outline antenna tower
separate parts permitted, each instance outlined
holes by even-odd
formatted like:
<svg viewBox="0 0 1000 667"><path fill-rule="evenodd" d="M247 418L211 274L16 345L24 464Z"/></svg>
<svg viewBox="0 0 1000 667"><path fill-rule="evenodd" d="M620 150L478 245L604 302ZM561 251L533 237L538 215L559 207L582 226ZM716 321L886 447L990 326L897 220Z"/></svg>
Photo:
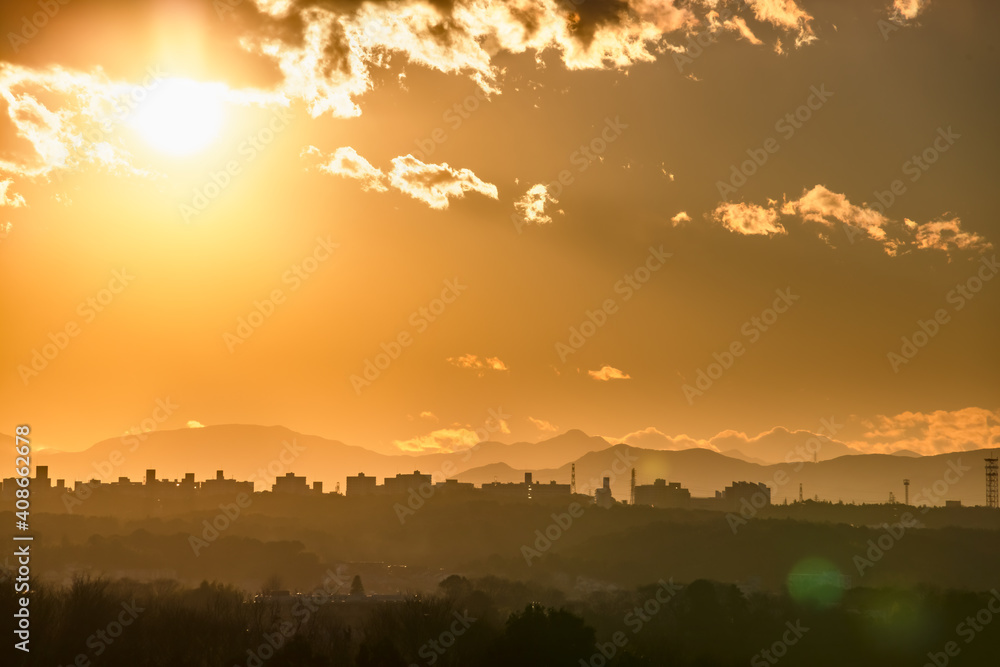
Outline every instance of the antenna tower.
<svg viewBox="0 0 1000 667"><path fill-rule="evenodd" d="M991 457L985 459L986 465L986 501L987 507L997 509L1000 505L998 502L998 459L995 449Z"/></svg>

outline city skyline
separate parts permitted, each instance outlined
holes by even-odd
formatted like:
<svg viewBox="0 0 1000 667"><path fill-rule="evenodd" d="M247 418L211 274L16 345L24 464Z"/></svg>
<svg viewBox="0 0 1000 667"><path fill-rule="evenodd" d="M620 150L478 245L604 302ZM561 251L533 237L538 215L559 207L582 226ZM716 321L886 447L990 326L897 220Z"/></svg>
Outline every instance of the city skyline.
<svg viewBox="0 0 1000 667"><path fill-rule="evenodd" d="M0 614L9 620L2 665L69 667L511 667L839 667L843 664L986 667L1000 655L1000 473L1000 225L995 212L1000 2L974 0L5 0L0 6L0 438L10 457L0 476Z"/></svg>

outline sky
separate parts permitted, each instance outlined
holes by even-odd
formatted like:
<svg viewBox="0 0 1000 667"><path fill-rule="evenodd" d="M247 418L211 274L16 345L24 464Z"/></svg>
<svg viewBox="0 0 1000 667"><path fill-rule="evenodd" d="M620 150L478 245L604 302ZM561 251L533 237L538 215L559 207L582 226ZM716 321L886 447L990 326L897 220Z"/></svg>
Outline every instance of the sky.
<svg viewBox="0 0 1000 667"><path fill-rule="evenodd" d="M838 438L861 451L932 453L979 448L1000 442L998 227L992 197L996 168L999 50L991 34L1000 6L972 0L587 0L334 2L297 0L116 0L29 2L4 2L0 46L0 387L0 432L30 423L38 445L75 451L143 424L165 429L236 423L284 426L385 452L449 451L471 446L483 435L506 442L541 440L570 429L658 447L707 446L718 436L838 427Z"/></svg>

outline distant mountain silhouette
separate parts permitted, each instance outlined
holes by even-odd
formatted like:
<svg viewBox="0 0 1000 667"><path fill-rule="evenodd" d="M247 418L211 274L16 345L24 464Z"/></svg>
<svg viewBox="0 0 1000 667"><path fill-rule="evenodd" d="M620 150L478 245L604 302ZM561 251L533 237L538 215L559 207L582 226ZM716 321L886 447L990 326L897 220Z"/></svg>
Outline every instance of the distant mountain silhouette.
<svg viewBox="0 0 1000 667"><path fill-rule="evenodd" d="M402 467L394 460L408 457L391 457L322 437L300 434L281 426L218 425L201 428L156 431L140 435L104 440L81 452L40 451L36 455L34 463L50 466L50 477L71 480L87 480L94 478L112 481L123 475L137 481L143 479L146 468L156 469L158 478L178 479L188 472L194 472L197 480L215 477L216 470L224 470L226 476L247 479L259 471L266 471L256 476L269 489L274 477L288 472L305 473L311 479L343 479L344 475L365 471L413 472L408 463ZM258 484L258 491L266 487Z"/></svg>
<svg viewBox="0 0 1000 667"><path fill-rule="evenodd" d="M216 470L224 470L226 477L256 478L258 490L269 489L275 476L291 472L307 476L309 481L323 481L327 491L359 472L380 478L418 470L435 475L435 480L451 477L480 484L494 481L521 482L526 471L533 472L536 482L570 482L570 464L576 462L578 491L585 492L601 484L601 477L611 475L614 494L617 499L628 499L628 468L636 467L638 484L651 484L657 477L683 484L696 496L711 496L735 480L763 482L772 487L772 502L797 499L799 481L804 484L804 495L833 501L886 502L890 491L902 502L904 477L911 479L910 501L919 501L921 490L951 480L941 497L926 497L927 504L942 504L944 499L956 499L970 505L984 502L983 460L987 450L923 457L913 453L861 454L834 440L822 445L818 462L768 464L752 461L761 450L772 460L780 461L813 436L807 432L778 429L748 440L756 446L750 457L741 449L724 454L702 448L668 451L609 444L605 439L575 430L535 443L483 442L472 452L387 455L317 436L300 434L280 426L221 425L159 432L102 441L82 452L59 452L51 449L35 452L33 464L50 466L50 477L71 481L98 478L115 482L121 475L140 482L147 468L156 468L158 478L176 479L192 471L198 480L214 477ZM960 462L971 469L956 478L948 464ZM847 450L852 454L823 461L825 453ZM778 470L789 476L785 484L775 483ZM614 462L623 474L612 473Z"/></svg>
<svg viewBox="0 0 1000 667"><path fill-rule="evenodd" d="M862 453L839 441L804 430L790 431L782 427L777 427L753 437L748 437L742 433L731 431L722 433L709 440L720 452L735 449L743 453L748 457L770 463L783 463L791 460L814 459L805 446L810 440L817 439L820 445L816 453L817 460L821 461L833 459L841 456L861 454ZM797 449L805 453L804 457L797 453ZM817 449L814 441L812 449Z"/></svg>
<svg viewBox="0 0 1000 667"><path fill-rule="evenodd" d="M767 461L757 458L748 456L739 450L735 449L723 451L722 454L728 457L742 460L748 462L763 465L767 465Z"/></svg>
<svg viewBox="0 0 1000 667"><path fill-rule="evenodd" d="M617 500L627 500L629 496L629 473L617 475L612 470L617 460L619 470L628 462L637 469L637 484L650 484L657 478L680 483L698 497L709 497L734 481L765 482L772 490L772 503L797 500L800 481L805 497L837 502L886 503L891 490L900 503L904 498L903 478L911 479L910 500L912 504L942 505L944 500L959 500L967 505L984 504L983 459L989 450L962 452L923 457L865 454L850 455L827 461L769 465L755 464L704 449L673 451L644 450L624 445L616 445L603 451L588 454L576 461L577 491L583 493L600 485L602 476L610 476L613 493ZM474 483L522 481L524 471L500 466L488 466L469 470L459 475L460 480ZM533 469L534 479L545 484L551 479L564 483L570 480L570 465L565 465L555 469Z"/></svg>
<svg viewBox="0 0 1000 667"><path fill-rule="evenodd" d="M269 488L275 476L291 472L325 482L327 490L333 490L335 483L360 472L381 478L419 470L441 479L471 467L503 462L520 468L558 467L587 453L610 447L605 439L574 430L538 443L516 443L482 442L471 452L387 455L317 436L300 434L280 426L219 425L200 428L158 431L102 441L81 452L62 452L50 449L36 452L34 464L50 466L50 477L84 481L94 478L109 482L124 476L136 481L143 479L147 468L156 469L158 478L179 478L192 471L198 481L214 476L221 468L227 477L246 479L263 469L270 474L257 476ZM266 487L258 484L258 491Z"/></svg>
<svg viewBox="0 0 1000 667"><path fill-rule="evenodd" d="M707 440L700 440L684 435L670 436L652 427L626 435L620 442L644 449L667 451L678 451L700 448L712 449L746 461L764 463L785 463L791 458L812 460L814 450L817 460L827 460L841 456L862 453L841 442L806 430L791 431L782 427L777 427L753 437L735 430L724 431ZM810 449L806 449L807 443L812 445Z"/></svg>
<svg viewBox="0 0 1000 667"><path fill-rule="evenodd" d="M607 440L598 436L590 436L580 430L572 429L563 434L536 443L522 442L507 444L496 442L482 442L467 458L463 453L424 455L419 457L421 461L431 461L437 470L447 459L460 464L462 469L494 463L505 463L513 467L525 469L559 467L590 452L603 450L611 446Z"/></svg>

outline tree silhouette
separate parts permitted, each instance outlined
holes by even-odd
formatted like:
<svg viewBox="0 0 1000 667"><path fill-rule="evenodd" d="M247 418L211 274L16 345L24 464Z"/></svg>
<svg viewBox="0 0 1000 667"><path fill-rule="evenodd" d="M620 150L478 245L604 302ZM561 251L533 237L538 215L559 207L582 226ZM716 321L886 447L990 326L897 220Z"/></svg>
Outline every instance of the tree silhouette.
<svg viewBox="0 0 1000 667"><path fill-rule="evenodd" d="M557 610L530 603L523 611L512 613L508 619L505 632L494 655L497 665L518 665L522 667L574 667L594 653L595 634L593 629L585 625L582 619L563 609Z"/></svg>

